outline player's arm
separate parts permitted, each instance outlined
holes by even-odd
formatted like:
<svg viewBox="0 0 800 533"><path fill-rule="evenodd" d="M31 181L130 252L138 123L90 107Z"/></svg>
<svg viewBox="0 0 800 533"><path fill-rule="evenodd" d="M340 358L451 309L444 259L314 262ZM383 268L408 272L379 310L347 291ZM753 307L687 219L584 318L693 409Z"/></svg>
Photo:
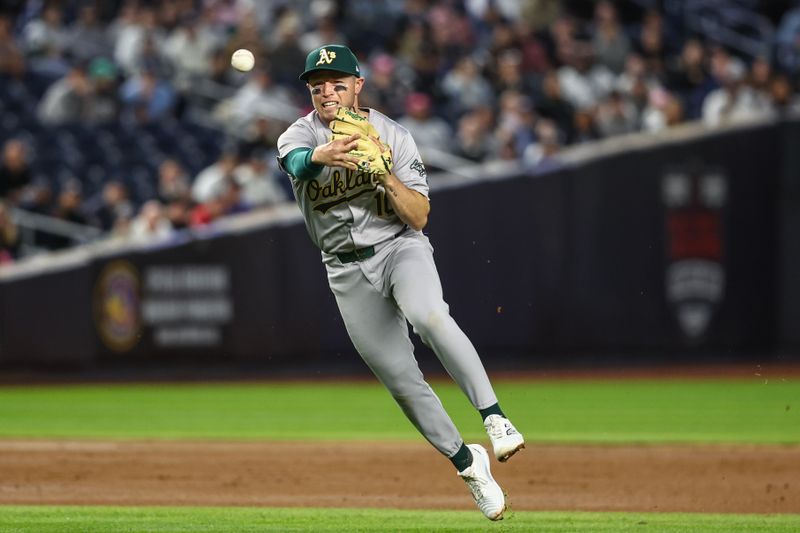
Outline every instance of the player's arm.
<svg viewBox="0 0 800 533"><path fill-rule="evenodd" d="M353 169L357 168L353 161L357 162L359 160L347 154L357 145L358 136L354 135L345 139L334 141L312 148L308 147L296 148L290 152L283 158L279 160L284 170L289 174L300 180L311 180L318 176L324 166L344 167Z"/></svg>
<svg viewBox="0 0 800 533"><path fill-rule="evenodd" d="M383 185L391 205L395 212L402 221L416 231L422 230L427 224L430 205L428 198L421 193L410 188L405 185L393 174L378 175L379 180Z"/></svg>

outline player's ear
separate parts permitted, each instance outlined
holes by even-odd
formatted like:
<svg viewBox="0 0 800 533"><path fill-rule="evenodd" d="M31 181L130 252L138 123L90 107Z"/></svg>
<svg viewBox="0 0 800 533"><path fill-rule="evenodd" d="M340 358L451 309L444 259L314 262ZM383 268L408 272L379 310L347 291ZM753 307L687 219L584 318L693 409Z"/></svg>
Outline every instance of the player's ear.
<svg viewBox="0 0 800 533"><path fill-rule="evenodd" d="M357 95L361 92L365 79L361 77L358 78L355 78L354 92L356 96Z"/></svg>

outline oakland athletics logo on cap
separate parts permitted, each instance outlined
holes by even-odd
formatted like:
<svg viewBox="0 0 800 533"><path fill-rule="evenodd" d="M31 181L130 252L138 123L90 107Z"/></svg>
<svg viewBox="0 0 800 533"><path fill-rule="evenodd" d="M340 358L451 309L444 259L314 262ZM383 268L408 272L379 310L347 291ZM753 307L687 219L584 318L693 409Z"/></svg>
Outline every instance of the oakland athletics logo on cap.
<svg viewBox="0 0 800 533"><path fill-rule="evenodd" d="M360 70L358 60L350 49L344 45L330 44L320 47L310 52L306 59L304 72L298 78L305 83L312 72L320 70L330 70L360 77Z"/></svg>
<svg viewBox="0 0 800 533"><path fill-rule="evenodd" d="M331 64L336 57L336 53L332 51L328 52L324 47L319 52L319 59L316 63L317 66L323 64L323 63L327 64Z"/></svg>

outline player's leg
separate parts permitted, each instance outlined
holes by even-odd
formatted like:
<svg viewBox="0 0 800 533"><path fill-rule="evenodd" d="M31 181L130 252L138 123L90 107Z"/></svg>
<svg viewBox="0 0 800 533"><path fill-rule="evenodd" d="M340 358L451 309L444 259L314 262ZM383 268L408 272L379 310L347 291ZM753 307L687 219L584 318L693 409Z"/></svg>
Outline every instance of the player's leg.
<svg viewBox="0 0 800 533"><path fill-rule="evenodd" d="M403 313L423 340L436 354L445 368L479 411L485 427L492 441L496 456L500 461L505 461L524 446L524 440L502 411L480 358L472 343L449 314L449 308L443 298L443 292L429 242L424 236L405 237L392 255L389 265L392 293Z"/></svg>
<svg viewBox="0 0 800 533"><path fill-rule="evenodd" d="M440 401L423 377L413 353L413 345L408 336L408 327L405 318L393 300L384 296L372 286L357 266L328 266L329 283L334 294L349 335L358 352L377 377L386 387L409 419L426 439L452 462L470 489L478 507L486 517L492 520L502 519L506 504L503 492L491 475L487 452L478 444L466 445Z"/></svg>
<svg viewBox="0 0 800 533"><path fill-rule="evenodd" d="M356 349L373 372L389 391L409 419L432 445L448 457L453 457L463 444L461 436L436 395L424 379L413 353L413 345L408 336L408 328L404 317L393 301L385 297L370 284L357 265L328 267L329 282L350 337Z"/></svg>
<svg viewBox="0 0 800 533"><path fill-rule="evenodd" d="M392 254L390 269L392 294L406 317L422 340L435 352L445 368L462 389L476 409L485 409L497 403L497 398L478 354L470 340L450 315L448 306L444 300L440 280L434 263L430 245L425 238L413 236L402 239L404 243Z"/></svg>

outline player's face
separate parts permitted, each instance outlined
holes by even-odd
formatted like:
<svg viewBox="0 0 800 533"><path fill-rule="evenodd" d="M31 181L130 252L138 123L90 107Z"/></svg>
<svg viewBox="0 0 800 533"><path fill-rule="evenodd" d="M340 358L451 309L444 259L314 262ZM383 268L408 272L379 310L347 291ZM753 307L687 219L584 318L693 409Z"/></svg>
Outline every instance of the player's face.
<svg viewBox="0 0 800 533"><path fill-rule="evenodd" d="M357 96L360 92L365 79L331 71L319 71L310 76L307 85L309 89L314 107L324 121L329 121L334 119L338 107L345 107L352 108L357 104Z"/></svg>

